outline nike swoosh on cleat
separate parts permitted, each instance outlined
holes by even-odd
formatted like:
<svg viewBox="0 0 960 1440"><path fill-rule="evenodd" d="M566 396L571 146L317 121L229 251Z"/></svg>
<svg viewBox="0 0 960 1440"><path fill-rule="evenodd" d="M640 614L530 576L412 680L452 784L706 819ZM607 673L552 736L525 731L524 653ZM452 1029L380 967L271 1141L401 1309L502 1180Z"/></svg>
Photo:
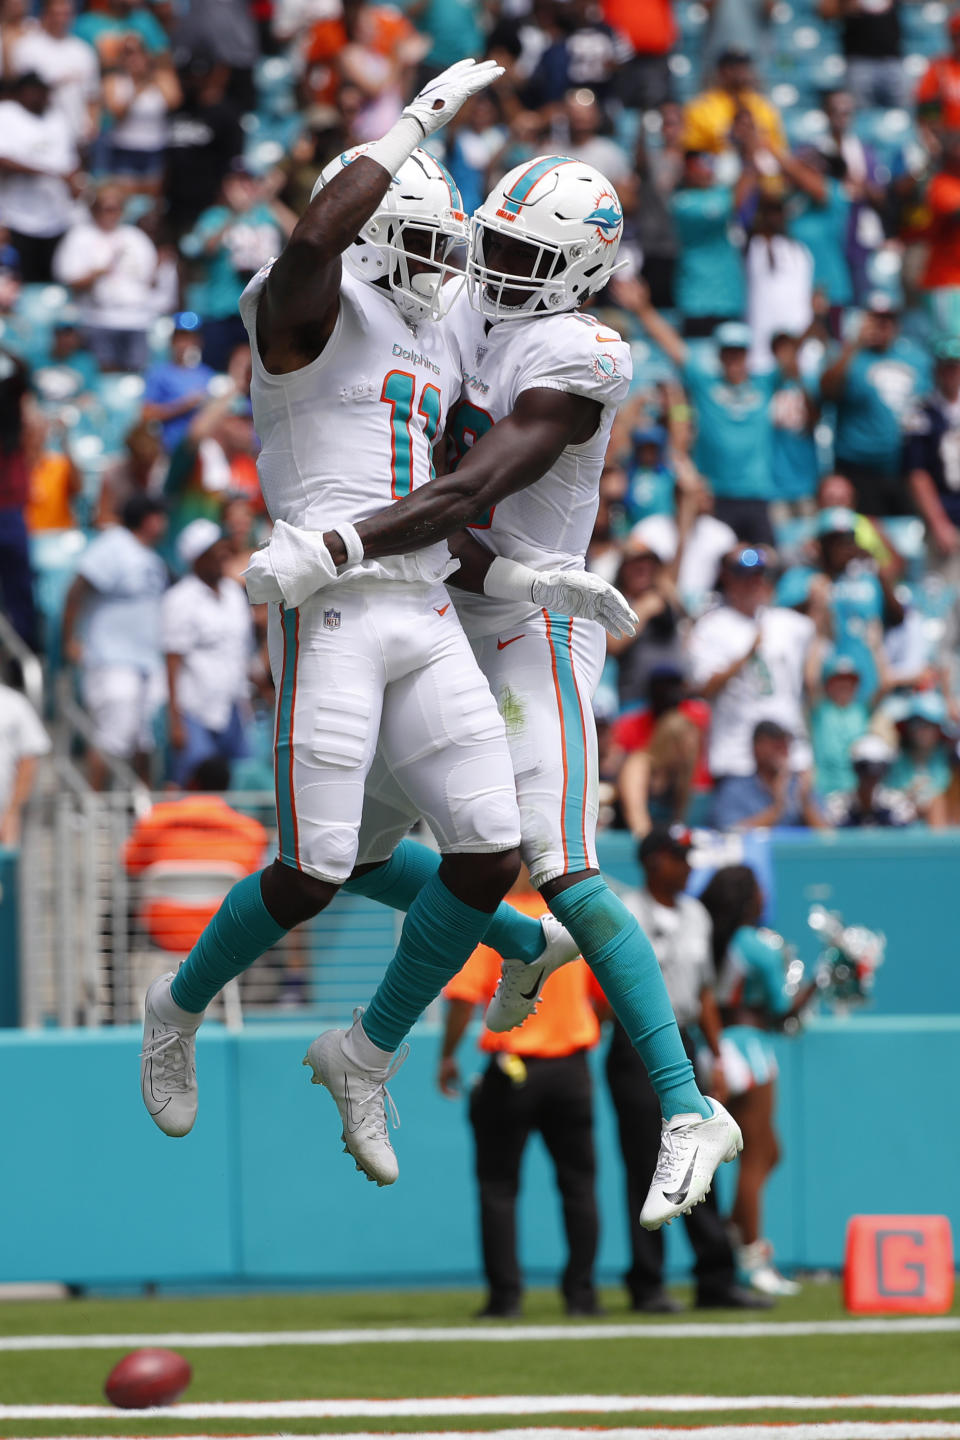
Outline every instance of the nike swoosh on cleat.
<svg viewBox="0 0 960 1440"><path fill-rule="evenodd" d="M504 641L498 639L497 644L498 650L501 650L509 645L524 637L523 633Z"/></svg>
<svg viewBox="0 0 960 1440"><path fill-rule="evenodd" d="M539 989L543 973L544 973L542 968L532 989L528 992L519 991L522 998L527 1000L531 1000L535 998Z"/></svg>
<svg viewBox="0 0 960 1440"><path fill-rule="evenodd" d="M695 1163L698 1153L698 1148L694 1153L680 1187L677 1191L671 1193L663 1190L664 1198L672 1204L682 1205L687 1197L689 1190Z"/></svg>
<svg viewBox="0 0 960 1440"><path fill-rule="evenodd" d="M358 1130L363 1122L362 1116L360 1121L355 1122L348 1085L348 1077L344 1072L344 1098L346 1113L345 1125L347 1130L352 1134Z"/></svg>
<svg viewBox="0 0 960 1440"><path fill-rule="evenodd" d="M449 602L442 607L433 607L438 615L443 617L449 608Z"/></svg>

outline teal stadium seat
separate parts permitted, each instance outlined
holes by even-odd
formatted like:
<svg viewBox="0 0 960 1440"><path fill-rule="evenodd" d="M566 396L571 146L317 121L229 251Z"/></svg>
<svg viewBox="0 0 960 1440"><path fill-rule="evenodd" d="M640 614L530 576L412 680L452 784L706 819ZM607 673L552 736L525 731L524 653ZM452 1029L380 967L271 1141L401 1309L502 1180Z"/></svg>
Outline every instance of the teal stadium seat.
<svg viewBox="0 0 960 1440"><path fill-rule="evenodd" d="M67 590L73 578L81 556L91 537L81 529L37 531L30 536L30 561L34 576L34 596L41 618L44 646L51 672L58 670L62 662L61 641L61 628L63 608Z"/></svg>

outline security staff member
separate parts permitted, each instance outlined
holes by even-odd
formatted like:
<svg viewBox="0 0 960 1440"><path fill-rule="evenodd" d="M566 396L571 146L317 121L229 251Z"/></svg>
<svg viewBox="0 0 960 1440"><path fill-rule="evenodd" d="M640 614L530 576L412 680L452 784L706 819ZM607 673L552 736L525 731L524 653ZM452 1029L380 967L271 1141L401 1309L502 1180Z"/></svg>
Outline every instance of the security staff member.
<svg viewBox="0 0 960 1440"><path fill-rule="evenodd" d="M710 917L700 902L684 893L691 872L688 857L692 842L690 833L679 826L653 828L640 843L637 856L645 873L646 887L623 897L651 941L661 968L687 1054L694 1060L694 1045L689 1028L698 1022L715 1060L719 1062L721 1024L714 997ZM633 1264L625 1279L634 1310L646 1313L673 1313L683 1308L663 1288L663 1232L644 1230L638 1217L655 1171L660 1143L661 1117L658 1101L639 1056L616 1021L606 1060L606 1075L618 1119L620 1144L627 1176L627 1200ZM715 1190L683 1217L696 1257L696 1306L703 1308L766 1308L769 1302L735 1284L735 1257L716 1206ZM709 1093L724 1097L722 1070L716 1063Z"/></svg>
<svg viewBox="0 0 960 1440"><path fill-rule="evenodd" d="M592 1089L586 1053L599 1039L599 1023L589 999L589 971L581 958L557 970L545 983L538 1010L518 1028L501 1034L484 1029L478 1045L491 1059L470 1095L469 1116L475 1143L476 1174L479 1187L482 1248L489 1295L480 1317L516 1317L521 1311L522 1281L516 1247L516 1206L522 1157L530 1132L539 1131L554 1164L562 1202L569 1258L560 1283L568 1316L599 1314L593 1276L599 1229L595 1190ZM438 1076L439 1089L449 1097L459 1092L459 1073L455 1052L477 1004L487 1005L496 988L501 960L497 952L481 945L444 990L448 1005ZM538 917L547 910L524 872L508 899L523 912Z"/></svg>

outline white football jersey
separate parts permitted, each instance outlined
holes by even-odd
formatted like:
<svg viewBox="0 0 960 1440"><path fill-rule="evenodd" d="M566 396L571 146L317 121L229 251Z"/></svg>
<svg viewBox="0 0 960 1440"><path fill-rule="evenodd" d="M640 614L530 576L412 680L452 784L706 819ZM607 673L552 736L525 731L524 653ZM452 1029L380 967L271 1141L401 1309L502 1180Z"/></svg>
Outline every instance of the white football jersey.
<svg viewBox="0 0 960 1440"><path fill-rule="evenodd" d="M594 435L585 444L568 447L550 470L531 486L508 497L471 527L477 539L497 553L536 569L582 569L598 508L599 480L616 410L627 394L632 374L630 349L617 333L590 315L574 312L489 324L460 296L442 323L457 334L463 369L462 395L448 422L447 432L459 457L495 423L511 413L519 395L528 389L553 389L598 400L603 404L602 418ZM465 630L472 636L490 635L524 621L537 607L493 600L454 588L452 593Z"/></svg>
<svg viewBox="0 0 960 1440"><path fill-rule="evenodd" d="M446 423L448 410L459 394L461 379L459 349L453 333L437 323L406 324L388 295L342 271L339 319L325 349L313 362L292 373L274 376L263 367L256 344L256 312L273 260L254 276L240 298L239 309L251 342L253 419L262 446L257 465L261 488L270 517L303 529L328 530L345 521L357 524L433 478L433 442ZM408 555L365 561L349 570L350 581L361 577L435 583L456 568L445 541Z"/></svg>

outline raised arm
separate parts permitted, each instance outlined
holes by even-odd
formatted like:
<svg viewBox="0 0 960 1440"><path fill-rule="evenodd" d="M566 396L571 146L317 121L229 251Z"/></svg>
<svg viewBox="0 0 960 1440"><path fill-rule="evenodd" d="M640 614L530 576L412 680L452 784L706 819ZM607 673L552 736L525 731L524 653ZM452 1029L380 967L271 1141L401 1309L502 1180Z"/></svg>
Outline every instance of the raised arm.
<svg viewBox="0 0 960 1440"><path fill-rule="evenodd" d="M471 95L484 88L504 72L493 61L463 60L432 80L404 110L393 128L315 194L269 274L257 316L257 339L262 361L270 372L282 374L301 368L322 352L333 330L338 313L342 252L352 243L385 194L393 177L423 139L446 123Z"/></svg>

